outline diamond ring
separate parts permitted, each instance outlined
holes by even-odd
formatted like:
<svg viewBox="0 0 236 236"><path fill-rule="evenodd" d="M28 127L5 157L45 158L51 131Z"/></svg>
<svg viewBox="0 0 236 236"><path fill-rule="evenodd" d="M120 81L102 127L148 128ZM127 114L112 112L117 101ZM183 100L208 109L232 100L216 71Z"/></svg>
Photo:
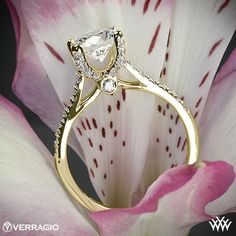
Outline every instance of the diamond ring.
<svg viewBox="0 0 236 236"><path fill-rule="evenodd" d="M141 91L160 97L173 107L177 112L183 123L187 134L188 148L188 152L186 160L186 164L190 165L195 163L198 159L199 143L198 131L193 117L189 109L185 106L183 101L178 97L176 93L163 84L152 79L136 68L129 62L126 56L125 43L123 35L121 31L117 30L113 27L91 33L77 39L72 39L68 41L68 47L76 67L77 80L74 89L74 93L70 100L70 103L66 106L64 114L59 126L55 134L56 138L54 143L55 149L55 163L57 171L62 181L66 188L75 200L84 207L91 211L98 211L110 208L97 202L88 196L81 190L72 177L68 164L67 157L67 143L69 134L74 122L86 108L90 104L97 99L99 95L104 94L104 96L115 94L117 87ZM95 87L87 96L82 96L86 79L93 79L96 83ZM119 69L124 68L135 77L136 81L126 81L121 79L119 75Z"/></svg>

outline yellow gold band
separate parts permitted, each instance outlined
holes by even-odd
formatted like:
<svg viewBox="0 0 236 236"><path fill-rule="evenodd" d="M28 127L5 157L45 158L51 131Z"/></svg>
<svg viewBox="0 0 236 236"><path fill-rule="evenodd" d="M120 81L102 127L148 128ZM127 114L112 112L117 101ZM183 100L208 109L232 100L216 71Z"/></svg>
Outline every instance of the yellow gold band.
<svg viewBox="0 0 236 236"><path fill-rule="evenodd" d="M82 79L76 87L77 92L75 96L73 97L71 106L67 110L65 117L56 133L55 150L55 162L56 168L63 183L66 188L76 201L86 208L91 211L98 211L108 209L108 207L101 204L90 198L78 187L73 178L69 169L67 158L67 143L69 134L74 122L87 106L95 100L101 93L101 89L97 86L93 92L86 97L82 99L81 95L85 78L83 76ZM194 118L191 113L186 107L181 99L179 99L175 93L166 87L166 86L147 79L137 70L131 66L128 62L125 66L138 80L138 82L130 82L118 80L118 84L121 88L142 91L155 95L160 97L172 106L178 113L185 127L188 143L188 153L186 161L186 164L193 164L197 161L199 148L199 142L198 133Z"/></svg>
<svg viewBox="0 0 236 236"><path fill-rule="evenodd" d="M91 39L96 40L100 43L103 38L102 45L99 52L97 48L96 54L92 54L95 58L99 56L111 46L114 38L115 46L112 50L110 57L110 60L105 69L99 71L95 69L86 62L89 56L91 57L91 51L87 52L87 56L86 58L84 50L88 47L85 43L87 39L83 38L78 41L72 40L67 43L71 54L76 64L77 59L79 70L77 71L78 79L75 85L75 91L69 105L65 108L65 112L61 121L60 125L55 133L56 139L54 143L55 149L55 165L58 173L64 185L68 191L79 204L91 211L97 211L109 209L109 207L102 205L86 195L79 187L74 180L69 169L67 158L67 146L68 138L74 122L80 115L88 105L92 103L101 93L109 94L113 94L117 87L141 91L158 96L172 106L176 110L184 125L187 134L188 148L188 152L186 160L186 164L190 165L195 163L198 159L199 145L199 141L198 132L195 121L191 113L174 91L170 90L167 86L153 80L136 68L123 57L122 52L123 36L121 32L115 30L112 26L109 30L96 33L96 35L88 36L89 44L93 43ZM125 81L117 77L117 73L113 74L112 70L120 67L122 66L132 74L137 80L133 82ZM82 93L85 81L88 78L93 78L97 83L93 91L83 98ZM106 41L108 36L110 41L107 44ZM83 51L82 44L85 48Z"/></svg>

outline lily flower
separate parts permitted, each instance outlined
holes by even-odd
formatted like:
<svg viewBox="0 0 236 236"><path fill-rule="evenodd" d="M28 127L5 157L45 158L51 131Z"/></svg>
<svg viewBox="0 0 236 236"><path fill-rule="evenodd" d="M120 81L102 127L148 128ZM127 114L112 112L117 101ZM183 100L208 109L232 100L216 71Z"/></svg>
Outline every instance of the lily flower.
<svg viewBox="0 0 236 236"><path fill-rule="evenodd" d="M194 115L200 132L200 150L199 163L191 166L184 165L187 149L185 133L179 117L170 106L159 99L140 92L121 90L111 96L103 95L83 113L73 129L70 144L86 164L92 184L102 202L116 209L92 213L77 205L64 190L54 170L52 155L36 135L18 108L3 97L0 98L0 217L1 221L41 224L47 223L58 224L61 228L54 234L67 235L105 235L110 236L139 235L182 236L187 234L192 226L215 216L236 211L236 183L235 179L236 157L236 52L235 49L216 76L218 66L235 30L236 16L236 2L231 0L177 0L144 0L79 1L47 0L14 0L7 2L12 18L16 35L17 51L17 65L13 85L14 93L54 131L62 115L64 105L72 94L75 81L75 70L66 46L68 40L88 32L113 25L124 33L129 57L131 62L154 79L162 81L181 96ZM124 78L131 75L123 73Z"/></svg>

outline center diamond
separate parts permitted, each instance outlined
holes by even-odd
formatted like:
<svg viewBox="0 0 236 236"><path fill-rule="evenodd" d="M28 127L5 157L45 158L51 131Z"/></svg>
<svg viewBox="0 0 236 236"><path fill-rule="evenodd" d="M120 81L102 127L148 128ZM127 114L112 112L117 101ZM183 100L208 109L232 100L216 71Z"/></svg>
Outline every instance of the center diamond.
<svg viewBox="0 0 236 236"><path fill-rule="evenodd" d="M109 28L91 33L88 34L76 39L72 39L67 42L68 47L78 70L78 73L81 74L87 78L91 78L97 81L101 81L106 76L116 77L119 70L127 61L125 51L125 44L122 32L112 27ZM106 85L106 83L103 84Z"/></svg>
<svg viewBox="0 0 236 236"><path fill-rule="evenodd" d="M86 40L85 41L85 42L81 44L81 46L83 49L85 53L85 55L92 59L93 59L102 63L108 54L110 49L112 48L114 44L114 40L112 37L107 39L105 39L101 36L99 35L95 35L97 36L92 36Z"/></svg>
<svg viewBox="0 0 236 236"><path fill-rule="evenodd" d="M81 48L82 48L86 58L91 67L95 68L99 70L103 70L107 68L112 62L114 58L115 47L114 36L114 35L111 29L107 30L105 30L94 33L90 33L89 35L85 36L85 38L80 44Z"/></svg>

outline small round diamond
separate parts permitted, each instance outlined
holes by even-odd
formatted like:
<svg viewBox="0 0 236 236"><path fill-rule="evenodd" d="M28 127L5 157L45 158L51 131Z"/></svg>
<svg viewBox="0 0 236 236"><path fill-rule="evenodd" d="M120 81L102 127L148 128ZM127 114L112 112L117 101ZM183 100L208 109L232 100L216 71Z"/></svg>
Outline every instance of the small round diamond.
<svg viewBox="0 0 236 236"><path fill-rule="evenodd" d="M111 78L105 78L101 83L101 87L102 91L109 94L113 93L116 89L117 88L117 84L115 80Z"/></svg>

